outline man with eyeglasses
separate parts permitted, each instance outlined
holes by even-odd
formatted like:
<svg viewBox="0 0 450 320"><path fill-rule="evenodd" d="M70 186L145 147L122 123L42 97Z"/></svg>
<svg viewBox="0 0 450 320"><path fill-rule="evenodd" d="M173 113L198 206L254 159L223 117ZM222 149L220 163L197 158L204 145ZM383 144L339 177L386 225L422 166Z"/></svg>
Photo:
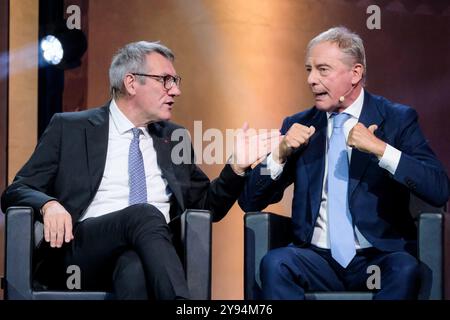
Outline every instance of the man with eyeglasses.
<svg viewBox="0 0 450 320"><path fill-rule="evenodd" d="M287 246L270 250L261 261L260 270L263 299L305 299L306 292L349 291L369 291L370 268L379 268L380 285L373 291L375 299L416 299L419 288L419 263L414 256L416 244L416 228L409 209L410 193L435 206L443 206L449 198L449 183L446 171L429 146L419 127L416 110L372 94L365 90L366 62L364 46L360 36L344 27L335 27L321 33L312 39L307 46L305 64L308 75L307 80L315 102L313 107L288 117L284 120L281 130L283 138L279 146L268 156L266 166L271 175L261 175L257 167L252 171L239 203L244 211L259 211L281 199L286 188L293 183L294 189L292 208L292 243Z"/></svg>
<svg viewBox="0 0 450 320"><path fill-rule="evenodd" d="M235 159L247 159L226 165L216 180L212 181L195 165L193 155L190 162L175 165L171 159L171 151L178 141L171 141L171 133L183 128L169 121L175 100L180 94L180 79L173 65L174 56L170 49L158 43L142 41L126 45L113 57L109 72L112 100L103 107L80 112L57 114L53 117L30 159L18 173L15 179L2 196L2 210L12 205L32 206L43 221L45 242L51 247L50 251L64 251L64 266L77 265L81 271L81 289L86 290L104 289L110 285L118 299L188 299L189 295L182 265L173 247L167 223L186 209L207 209L213 211L213 220L218 221L227 213L239 195L244 185L244 174L251 164L269 152L270 136L260 138L264 146L259 152L248 152L249 137L243 134L234 154Z"/></svg>

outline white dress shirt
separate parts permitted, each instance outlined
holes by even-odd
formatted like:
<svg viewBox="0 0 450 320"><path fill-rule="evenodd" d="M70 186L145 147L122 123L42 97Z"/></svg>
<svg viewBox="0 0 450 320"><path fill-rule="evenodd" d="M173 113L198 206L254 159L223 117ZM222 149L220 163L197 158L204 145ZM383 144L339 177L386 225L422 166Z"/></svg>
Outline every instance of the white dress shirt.
<svg viewBox="0 0 450 320"><path fill-rule="evenodd" d="M328 161L325 161L325 170L322 188L321 202L318 217L315 226L311 243L317 247L329 249L330 248L328 228L327 195L328 191L326 188L327 184L328 166ZM364 100L364 90L361 90L359 97L344 111L352 116L344 123L343 129L347 141L349 132L358 122L361 113ZM401 151L387 144L385 151L378 164L381 167L387 170L394 175L401 157ZM273 180L278 179L284 169L284 164L279 164L273 160L272 155L268 155L267 166ZM355 225L355 245L356 249L371 247L372 245L365 238ZM333 129L333 121L331 117L331 113L327 112L327 140L325 152L327 158L328 143ZM349 161L351 160L352 148L347 145L347 150Z"/></svg>
<svg viewBox="0 0 450 320"><path fill-rule="evenodd" d="M119 210L123 209L129 206L129 188L128 157L130 144L133 137L131 129L135 127L130 120L121 112L113 99L110 104L108 145L105 168L103 174L100 185L94 198L80 219L80 221L93 217L104 215ZM169 200L172 194L166 179L162 176L162 172L157 163L157 155L153 145L153 141L148 132L147 128L141 127L143 134L140 135L140 148L143 156L146 179L148 203L152 204L162 212L165 217L167 222L170 221L169 210L170 212L170 204Z"/></svg>

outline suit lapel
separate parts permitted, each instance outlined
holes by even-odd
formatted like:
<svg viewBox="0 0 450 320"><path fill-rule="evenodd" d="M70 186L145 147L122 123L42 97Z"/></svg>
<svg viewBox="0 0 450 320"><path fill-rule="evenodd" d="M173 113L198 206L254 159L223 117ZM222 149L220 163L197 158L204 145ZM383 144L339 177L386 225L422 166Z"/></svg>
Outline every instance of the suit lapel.
<svg viewBox="0 0 450 320"><path fill-rule="evenodd" d="M99 109L97 113L89 118L90 125L85 128L87 155L87 160L90 180L91 191L94 195L99 186L103 173L105 167L108 143L109 121L109 107L106 106L100 109Z"/></svg>
<svg viewBox="0 0 450 320"><path fill-rule="evenodd" d="M161 124L157 123L149 125L149 132L153 139L153 143L157 156L157 162L162 172L163 177L167 180L168 184L176 199L181 208L181 212L185 210L181 187L180 186L174 173L174 169L173 164L171 157L171 142L170 137L165 136L162 129Z"/></svg>
<svg viewBox="0 0 450 320"><path fill-rule="evenodd" d="M356 149L353 149L350 163L349 182L349 200L360 181L366 169L374 155L368 153L362 152ZM384 120L382 116L379 112L376 103L372 97L368 92L365 92L364 101L359 121L367 127L373 124L377 124L378 129L375 133L377 137L382 138L383 136L381 125Z"/></svg>
<svg viewBox="0 0 450 320"><path fill-rule="evenodd" d="M309 125L313 125L316 129L315 133L311 138L305 151L301 158L304 163L309 182L309 194L313 213L318 213L321 200L321 196L325 166L325 157L327 122L327 117L325 112L318 112L314 117Z"/></svg>

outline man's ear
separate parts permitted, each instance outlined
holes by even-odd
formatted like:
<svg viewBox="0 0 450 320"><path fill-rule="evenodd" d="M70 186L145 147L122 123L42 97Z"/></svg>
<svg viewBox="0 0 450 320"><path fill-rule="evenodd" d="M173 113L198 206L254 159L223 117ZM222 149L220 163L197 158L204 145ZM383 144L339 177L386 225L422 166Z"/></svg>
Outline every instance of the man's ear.
<svg viewBox="0 0 450 320"><path fill-rule="evenodd" d="M352 85L356 86L361 80L363 76L364 70L364 68L362 64L357 63L357 64L354 65L352 69Z"/></svg>
<svg viewBox="0 0 450 320"><path fill-rule="evenodd" d="M136 79L134 75L130 74L126 74L124 79L123 80L123 84L127 95L131 95L132 96L136 94Z"/></svg>

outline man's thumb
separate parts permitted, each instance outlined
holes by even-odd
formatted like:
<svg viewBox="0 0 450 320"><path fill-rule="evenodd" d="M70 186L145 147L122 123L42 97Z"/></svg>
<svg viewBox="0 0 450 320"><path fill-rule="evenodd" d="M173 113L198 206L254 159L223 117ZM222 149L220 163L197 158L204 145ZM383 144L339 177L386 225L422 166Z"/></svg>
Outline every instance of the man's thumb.
<svg viewBox="0 0 450 320"><path fill-rule="evenodd" d="M368 128L371 132L372 134L374 134L374 133L378 128L378 126L374 124L368 127L370 128Z"/></svg>

